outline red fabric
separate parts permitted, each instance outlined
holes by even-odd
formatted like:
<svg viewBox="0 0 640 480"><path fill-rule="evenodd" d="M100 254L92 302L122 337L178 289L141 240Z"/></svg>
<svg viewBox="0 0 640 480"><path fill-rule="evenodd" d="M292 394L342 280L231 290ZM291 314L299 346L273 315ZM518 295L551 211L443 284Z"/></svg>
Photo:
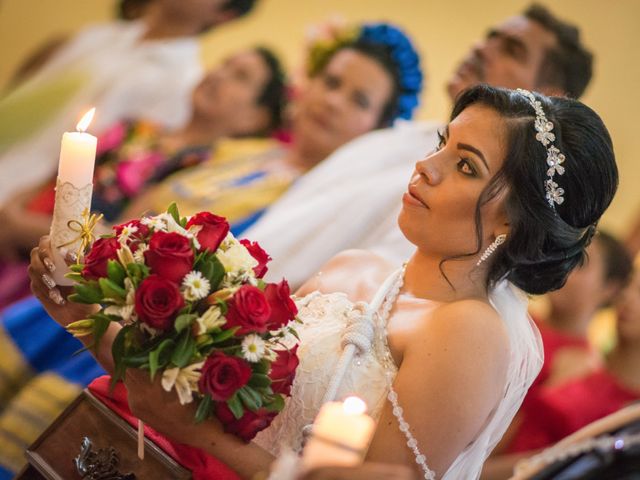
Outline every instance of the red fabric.
<svg viewBox="0 0 640 480"><path fill-rule="evenodd" d="M230 468L220 461L197 448L174 442L154 430L150 426L145 426L145 436L151 440L178 463L192 472L193 480L240 480L239 476ZM109 391L110 376L102 376L93 381L88 388L93 394L112 410L123 418L135 428L137 428L137 418L132 415L129 409L126 389L123 383L118 383L111 395Z"/></svg>
<svg viewBox="0 0 640 480"><path fill-rule="evenodd" d="M506 453L522 452L546 447L551 445L592 422L617 411L631 403L640 399L640 391L634 391L619 383L613 375L605 370L599 370L587 376L555 387L542 387L536 396L532 398L521 425Z"/></svg>
<svg viewBox="0 0 640 480"><path fill-rule="evenodd" d="M535 322L540 332L542 338L544 353L544 363L538 376L531 386L529 393L533 392L547 381L551 373L555 356L562 348L574 348L583 349L588 352L590 348L587 338L581 337L571 336L565 333L559 332L543 322L539 322L536 318Z"/></svg>
<svg viewBox="0 0 640 480"><path fill-rule="evenodd" d="M21 261L11 262L0 262L0 311L10 305L27 296L31 293L28 274L28 262Z"/></svg>
<svg viewBox="0 0 640 480"><path fill-rule="evenodd" d="M55 201L55 181L50 181L39 190L32 199L29 200L26 205L26 210L30 212L43 214L52 215Z"/></svg>

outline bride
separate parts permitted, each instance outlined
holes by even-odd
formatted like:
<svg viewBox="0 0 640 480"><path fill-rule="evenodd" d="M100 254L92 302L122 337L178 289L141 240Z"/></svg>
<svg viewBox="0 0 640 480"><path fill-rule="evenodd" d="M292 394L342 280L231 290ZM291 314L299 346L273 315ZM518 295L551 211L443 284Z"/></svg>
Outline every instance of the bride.
<svg viewBox="0 0 640 480"><path fill-rule="evenodd" d="M617 171L610 136L598 115L580 102L563 98L549 98L522 90L513 91L478 85L459 96L437 150L418 162L405 194L398 224L417 249L404 267L390 265L372 254L352 250L334 258L298 292L301 319L300 362L289 403L273 424L248 445L225 433L216 419L194 426L193 414L143 372L130 372L126 382L131 410L139 418L175 440L198 447L228 464L244 478L266 469L282 445L299 449L305 425L311 424L323 401L355 393L365 399L378 423L367 460L410 465L422 478L478 478L483 462L505 431L540 367L542 356L538 333L526 314L526 300L521 291L538 294L561 287L571 269L581 264L599 218L611 202L617 187ZM64 325L87 315L85 306L55 303L48 299L51 293L41 278L50 253L46 236L32 253L30 272L33 289L55 320ZM109 344L119 328L113 325L96 355L108 370L111 365ZM339 361L349 343L355 345L356 356Z"/></svg>

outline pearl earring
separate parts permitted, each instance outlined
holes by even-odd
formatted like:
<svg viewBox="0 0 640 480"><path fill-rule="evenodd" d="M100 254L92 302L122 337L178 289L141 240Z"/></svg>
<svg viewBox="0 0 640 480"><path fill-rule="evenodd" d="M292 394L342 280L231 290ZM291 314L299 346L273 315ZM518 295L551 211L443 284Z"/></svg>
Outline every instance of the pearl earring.
<svg viewBox="0 0 640 480"><path fill-rule="evenodd" d="M477 261L476 266L479 266L491 256L495 251L498 247L506 241L507 235L505 234L499 234L495 239L486 249L482 254L479 260Z"/></svg>

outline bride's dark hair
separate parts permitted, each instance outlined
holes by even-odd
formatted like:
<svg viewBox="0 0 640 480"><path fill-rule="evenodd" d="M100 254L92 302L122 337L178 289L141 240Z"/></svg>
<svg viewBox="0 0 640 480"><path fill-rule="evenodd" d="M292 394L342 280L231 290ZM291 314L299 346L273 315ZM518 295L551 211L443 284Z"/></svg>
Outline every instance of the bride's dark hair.
<svg viewBox="0 0 640 480"><path fill-rule="evenodd" d="M536 139L534 126L535 112L526 97L515 91L481 85L467 90L457 100L451 116L452 120L470 105L479 104L494 109L505 120L507 131L507 150L503 165L481 193L475 211L477 250L462 256L475 255L480 252L482 235L481 207L501 192L506 191L505 207L510 229L507 241L491 256L487 280L488 287L505 278L529 294L540 294L563 287L569 273L585 260L585 250L595 232L598 221L613 199L618 183L618 173L610 135L599 116L590 108L575 100L533 94L541 103L548 120L554 124L555 145L565 156L565 174L554 179L564 191L564 203L553 208L547 203L544 186L548 170L546 148Z"/></svg>

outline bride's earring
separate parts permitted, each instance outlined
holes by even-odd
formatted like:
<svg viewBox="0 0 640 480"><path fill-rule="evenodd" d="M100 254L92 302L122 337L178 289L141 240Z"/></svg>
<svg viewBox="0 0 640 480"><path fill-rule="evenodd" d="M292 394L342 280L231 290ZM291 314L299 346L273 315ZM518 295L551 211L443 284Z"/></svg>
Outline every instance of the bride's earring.
<svg viewBox="0 0 640 480"><path fill-rule="evenodd" d="M479 266L491 256L495 251L498 247L506 241L507 235L505 234L499 234L495 239L486 249L482 254L479 260L477 261L476 266Z"/></svg>

